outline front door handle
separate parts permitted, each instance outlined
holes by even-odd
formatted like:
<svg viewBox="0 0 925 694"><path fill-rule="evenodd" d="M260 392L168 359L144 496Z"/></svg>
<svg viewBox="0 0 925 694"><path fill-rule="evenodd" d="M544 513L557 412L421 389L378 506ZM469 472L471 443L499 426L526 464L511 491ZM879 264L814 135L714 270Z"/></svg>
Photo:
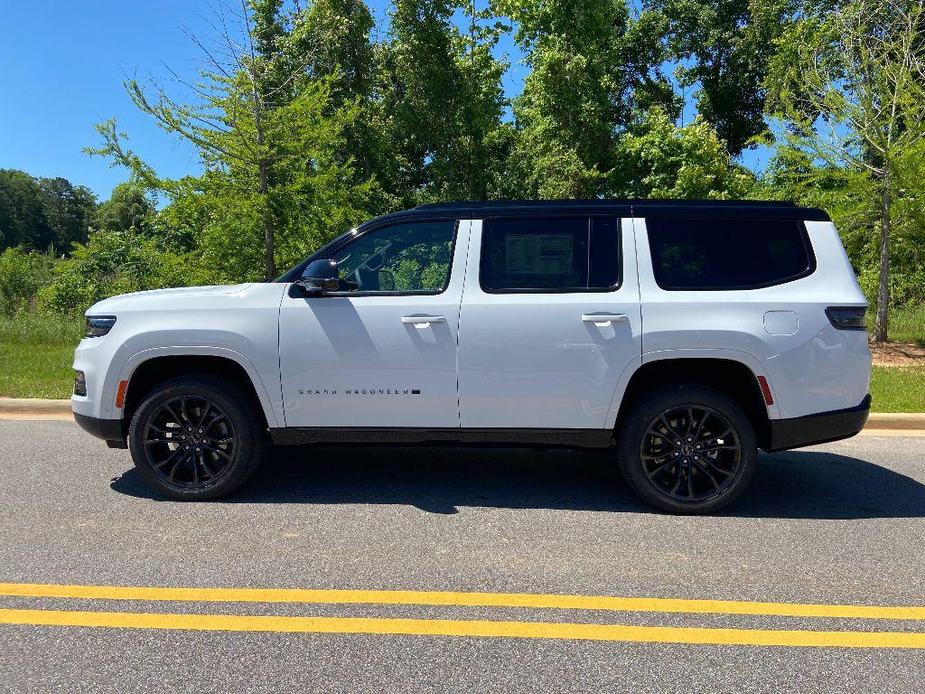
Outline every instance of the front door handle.
<svg viewBox="0 0 925 694"><path fill-rule="evenodd" d="M593 323L597 326L601 327L605 327L617 322L624 322L629 320L628 315L627 314L603 313L582 314L582 321L588 323Z"/></svg>
<svg viewBox="0 0 925 694"><path fill-rule="evenodd" d="M414 315L412 316L402 316L400 321L404 324L411 324L420 329L424 329L435 323L446 323L446 317L442 315Z"/></svg>

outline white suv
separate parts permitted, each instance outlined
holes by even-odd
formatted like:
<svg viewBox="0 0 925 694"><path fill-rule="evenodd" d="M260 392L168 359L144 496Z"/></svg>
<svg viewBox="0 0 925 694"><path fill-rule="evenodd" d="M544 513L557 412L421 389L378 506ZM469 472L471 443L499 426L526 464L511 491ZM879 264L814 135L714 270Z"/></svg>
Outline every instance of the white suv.
<svg viewBox="0 0 925 694"><path fill-rule="evenodd" d="M865 301L834 226L824 212L782 202L559 201L432 204L375 219L336 239L274 282L161 290L112 297L87 310L88 334L76 349L73 408L78 424L114 447L128 447L138 469L159 492L181 500L224 496L244 482L258 464L267 443L450 443L611 448L629 484L642 498L664 510L688 513L710 512L740 496L755 471L758 447L771 452L852 436L864 426L869 408L870 356L864 326Z"/></svg>

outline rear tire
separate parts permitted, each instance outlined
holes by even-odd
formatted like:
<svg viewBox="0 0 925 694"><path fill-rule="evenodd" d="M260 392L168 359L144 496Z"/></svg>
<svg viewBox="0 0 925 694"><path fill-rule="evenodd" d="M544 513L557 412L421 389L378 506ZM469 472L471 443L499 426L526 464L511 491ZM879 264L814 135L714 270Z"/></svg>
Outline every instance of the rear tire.
<svg viewBox="0 0 925 694"><path fill-rule="evenodd" d="M632 489L646 502L662 510L680 514L708 514L732 503L746 490L754 474L757 462L757 446L753 427L740 406L725 394L700 385L680 385L653 392L635 404L622 420L617 436L617 455L621 471Z"/></svg>
<svg viewBox="0 0 925 694"><path fill-rule="evenodd" d="M163 494L176 500L202 500L215 499L231 493L247 480L260 464L266 445L266 436L260 424L261 417L250 404L251 399L238 388L213 378L193 376L174 378L158 386L148 393L132 417L128 437L130 453L137 469L150 485Z"/></svg>

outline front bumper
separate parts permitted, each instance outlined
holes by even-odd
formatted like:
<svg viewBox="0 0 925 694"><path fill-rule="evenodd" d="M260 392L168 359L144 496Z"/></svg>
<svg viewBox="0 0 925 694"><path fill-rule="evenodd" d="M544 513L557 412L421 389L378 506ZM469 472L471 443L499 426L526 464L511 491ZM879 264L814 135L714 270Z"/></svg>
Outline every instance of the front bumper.
<svg viewBox="0 0 925 694"><path fill-rule="evenodd" d="M107 444L110 448L126 448L126 434L122 420L101 419L84 415L74 412L74 418L78 425L84 430L95 437L106 440Z"/></svg>
<svg viewBox="0 0 925 694"><path fill-rule="evenodd" d="M867 395L858 406L842 410L830 411L797 418L770 421L770 430L769 445L764 448L769 452L773 452L839 440L854 436L862 430L867 420L870 410L871 396Z"/></svg>

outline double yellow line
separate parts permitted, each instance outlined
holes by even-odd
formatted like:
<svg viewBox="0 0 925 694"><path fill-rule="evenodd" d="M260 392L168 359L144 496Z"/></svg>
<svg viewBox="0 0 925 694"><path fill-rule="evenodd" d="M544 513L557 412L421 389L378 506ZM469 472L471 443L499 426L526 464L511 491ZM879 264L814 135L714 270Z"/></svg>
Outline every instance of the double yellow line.
<svg viewBox="0 0 925 694"><path fill-rule="evenodd" d="M463 636L625 641L659 643L877 648L925 648L925 633L902 631L848 631L737 629L523 621L458 620L431 619L155 613L96 611L0 609L0 624L231 631ZM398 605L512 608L735 615L925 621L925 607L843 605L512 593L278 589L141 587L16 583L0 583L0 596L40 598L149 601Z"/></svg>

